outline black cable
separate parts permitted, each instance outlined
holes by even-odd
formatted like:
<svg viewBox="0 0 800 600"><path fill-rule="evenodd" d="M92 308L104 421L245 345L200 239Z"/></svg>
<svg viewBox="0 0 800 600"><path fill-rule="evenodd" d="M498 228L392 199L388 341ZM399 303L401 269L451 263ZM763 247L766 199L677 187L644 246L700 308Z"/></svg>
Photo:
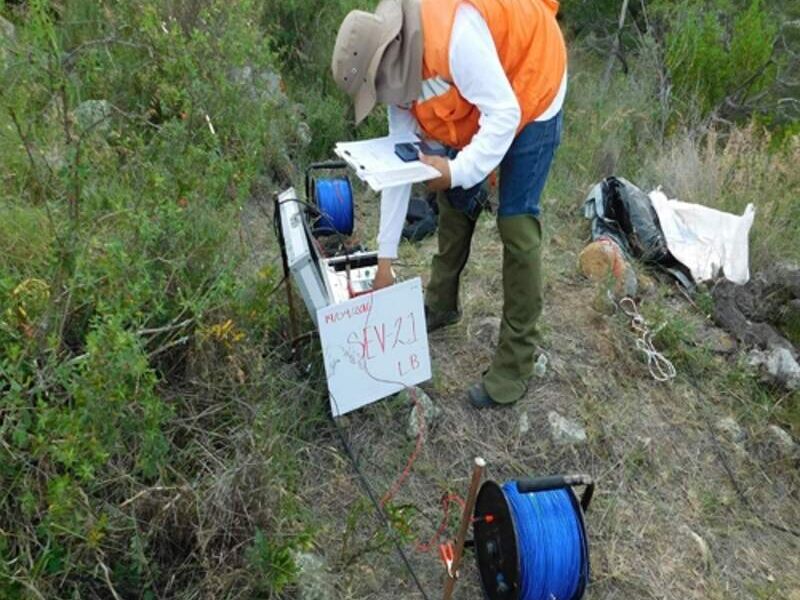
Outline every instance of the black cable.
<svg viewBox="0 0 800 600"><path fill-rule="evenodd" d="M391 524L388 518L381 507L373 490L367 478L359 467L358 460L352 448L346 439L344 433L331 413L331 420L354 470L359 478L362 487L373 505L375 513L379 518L380 523L385 526L389 533L396 550L419 591L422 596L425 600L431 600L425 591L406 553L403 549ZM332 401L336 404L335 398L331 396Z"/></svg>
<svg viewBox="0 0 800 600"><path fill-rule="evenodd" d="M685 381L689 383L695 390L697 400L696 405L704 420L718 459L726 473L733 488L742 505L759 521L763 524L778 531L800 538L800 531L774 522L763 517L754 507L742 489L730 465L723 452L718 438L715 433L714 426L708 414L700 404L699 400L703 395L698 385L686 377Z"/></svg>
<svg viewBox="0 0 800 600"><path fill-rule="evenodd" d="M430 600L406 553L403 548L391 523L381 507L369 481L359 466L357 457L332 413L330 413L331 421L352 466L358 477L362 487L372 504L380 523L388 531L393 544L405 567L424 600ZM280 207L283 203L295 202L304 206L314 212L319 216L323 216L319 208L309 202L297 199L289 199L281 201L276 198L274 203L273 226L285 259L285 242L283 238L282 231L278 224ZM304 218L304 226L310 237L309 222ZM331 399L338 409L338 404L332 394ZM345 237L337 232L340 238ZM340 242L344 247L344 242Z"/></svg>
<svg viewBox="0 0 800 600"><path fill-rule="evenodd" d="M700 400L704 395L698 385L691 379L683 376L682 380L687 383L694 389L696 401L695 406L700 413L705 423L707 432L709 433L715 453L725 472L733 489L742 505L762 524L778 531L800 538L800 530L794 529L774 522L763 517L754 507L742 489L737 478L723 452L713 424L710 417L703 407Z"/></svg>
<svg viewBox="0 0 800 600"><path fill-rule="evenodd" d="M284 275L271 291L266 294L263 299L265 300L271 298L283 285L288 279L288 275Z"/></svg>
<svg viewBox="0 0 800 600"><path fill-rule="evenodd" d="M279 223L280 220L278 215L280 208L283 204L296 203L301 205L311 212L315 213L318 218L325 216L319 209L317 206L309 202L295 198L289 198L291 199L279 200L275 199L272 221L275 234L281 239Z"/></svg>

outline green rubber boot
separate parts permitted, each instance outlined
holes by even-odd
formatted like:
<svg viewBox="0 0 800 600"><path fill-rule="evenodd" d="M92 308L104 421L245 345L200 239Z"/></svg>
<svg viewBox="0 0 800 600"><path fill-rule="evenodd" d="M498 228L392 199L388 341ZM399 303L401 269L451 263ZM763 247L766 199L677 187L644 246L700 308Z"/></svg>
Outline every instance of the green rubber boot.
<svg viewBox="0 0 800 600"><path fill-rule="evenodd" d="M474 232L475 224L465 213L452 207L444 194L440 193L437 198L439 209L438 253L432 259L431 276L426 291L425 302L429 318L429 331L456 322L460 316L459 293L460 276L469 257L472 237Z"/></svg>
<svg viewBox="0 0 800 600"><path fill-rule="evenodd" d="M525 395L529 381L533 373L534 358L538 336L537 322L542 310L543 298L541 259L541 226L539 220L531 215L519 215L510 217L501 217L497 220L499 232L503 243L503 287L504 299L502 321L498 345L491 365L482 381L491 399L500 404L509 404L517 401Z"/></svg>

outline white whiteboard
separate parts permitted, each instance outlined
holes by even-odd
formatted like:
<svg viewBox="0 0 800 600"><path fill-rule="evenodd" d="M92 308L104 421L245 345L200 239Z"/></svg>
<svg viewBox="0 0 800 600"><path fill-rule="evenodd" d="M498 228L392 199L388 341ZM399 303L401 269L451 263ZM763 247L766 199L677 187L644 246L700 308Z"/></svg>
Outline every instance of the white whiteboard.
<svg viewBox="0 0 800 600"><path fill-rule="evenodd" d="M322 308L317 313L332 412L335 417L343 415L431 378L431 365L425 319L421 278L417 278L345 302Z"/></svg>

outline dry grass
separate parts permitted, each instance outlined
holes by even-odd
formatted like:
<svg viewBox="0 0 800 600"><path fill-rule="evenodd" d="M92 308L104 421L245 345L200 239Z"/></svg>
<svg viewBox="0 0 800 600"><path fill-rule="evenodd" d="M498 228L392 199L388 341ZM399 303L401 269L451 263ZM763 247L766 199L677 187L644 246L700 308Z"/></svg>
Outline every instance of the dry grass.
<svg viewBox="0 0 800 600"><path fill-rule="evenodd" d="M800 213L797 203L797 195L800 191L800 135L790 139L778 150L772 148L769 134L754 124L740 128L734 128L723 136L716 128L701 134L687 132L674 137L662 151L650 157L643 169L642 185L663 185L670 195L685 201L713 206L730 212L741 213L748 203L754 203L760 216L754 230L753 258L756 266L768 264L777 256L800 259Z"/></svg>
<svg viewBox="0 0 800 600"><path fill-rule="evenodd" d="M622 317L600 315L590 307L597 290L575 273L575 260L583 242L570 221L550 220L550 242L545 253L547 268L547 305L542 322L545 333L542 345L552 365L545 379L537 381L526 398L511 408L481 414L465 405L464 390L487 365L493 350L474 334L474 323L501 310L500 244L492 218L484 217L477 231L463 289L464 321L431 337L435 377L428 389L444 412L441 421L426 436L425 448L395 504L411 507L407 522L422 539L431 535L440 516L438 499L444 491L465 492L471 458L480 454L490 462L489 476L501 482L517 476L563 472L589 472L597 478L600 491L588 517L593 559L593 583L587 598L785 598L800 585L799 539L770 528L744 507L719 458L718 448L735 473L738 486L765 519L788 526L800 522L797 498L800 480L790 464L764 458L764 430L770 419L752 407L743 422L749 433L745 452L711 434L707 424L730 414L742 416L752 399L727 395L726 375L737 368L735 359L709 357L704 380L694 380L685 369L673 386L654 383L633 350L633 340ZM369 551L380 527L370 515L351 468L325 444L314 455L308 477L325 530L321 547L338 574L341 597L357 599L416 597L408 577L388 545ZM403 434L409 407L388 400L348 417L344 422L347 438L362 453L362 467L379 493L387 489L403 467L413 445ZM560 446L551 442L546 416L551 409L585 423L589 441L581 447ZM435 249L435 239L414 247L403 246L402 275L427 277L427 258ZM436 556L415 554L410 544L411 559L432 598L439 594L442 572ZM668 318L707 327L689 305L668 294L645 301L662 306ZM477 576L470 556L456 597L477 598L480 594ZM346 528L342 515L356 515L356 531L348 535L348 549L339 547ZM687 339L681 351L689 352L703 340ZM519 430L525 414L531 430Z"/></svg>
<svg viewBox="0 0 800 600"><path fill-rule="evenodd" d="M546 306L542 321L542 349L551 358L548 375L532 385L529 395L513 407L485 413L474 411L465 402L464 391L490 363L492 349L476 331L481 318L500 315L502 299L500 268L501 246L493 219L485 215L478 225L462 287L463 322L430 337L435 378L427 387L444 416L426 436L424 449L395 504L409 507L404 520L416 536L428 540L440 518L438 499L444 491L465 492L472 456L481 455L489 461L489 477L501 482L516 476L585 471L598 479L599 492L588 517L594 578L588 599L647 598L793 598L800 586L800 540L765 523L796 527L800 520L800 480L795 463L777 458L767 442L766 427L776 421L776 405L798 401L763 388L742 370L742 354L716 355L706 347L713 329L704 316L665 286L644 300L644 307L656 324L667 323L664 351L677 362L680 377L673 385L653 382L634 349L634 339L623 316L602 316L591 307L598 290L576 273L577 256L589 234L579 214L585 192L609 168L643 186L662 184L675 196L738 212L751 200L759 206L755 237L755 263L761 264L776 255L792 256L800 220L792 203L800 141L794 140L780 153L769 153L769 141L754 126L735 130L724 138L714 130L702 136L679 135L661 149L649 138L630 146L632 137L656 134L659 124L648 120L653 111L642 105L641 79L632 94L604 100L592 95L591 70L577 72L564 144L543 199L546 240ZM320 547L335 571L341 598L359 599L417 598L409 577L387 543L380 544L380 526L371 515L352 470L326 437L311 454L306 477L322 524ZM389 488L414 446L404 435L408 407L390 399L343 419L346 436L361 454L361 465L379 494ZM546 416L551 409L584 423L589 440L583 446L559 446L551 440ZM401 247L400 275L427 277L436 239ZM439 595L443 572L436 556L416 554L408 543L413 563L431 597ZM360 200L360 229L366 243L374 245L378 198L366 192ZM748 437L742 448L713 432L709 424L729 415L739 419ZM480 598L477 574L469 555L456 598Z"/></svg>

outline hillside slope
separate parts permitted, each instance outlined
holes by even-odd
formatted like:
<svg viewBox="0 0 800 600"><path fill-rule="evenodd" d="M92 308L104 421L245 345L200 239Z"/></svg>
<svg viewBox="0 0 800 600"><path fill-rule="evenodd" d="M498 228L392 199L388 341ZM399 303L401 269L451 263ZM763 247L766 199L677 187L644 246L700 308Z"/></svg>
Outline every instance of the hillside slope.
<svg viewBox="0 0 800 600"><path fill-rule="evenodd" d="M272 214L274 194L291 184L301 189L304 166L327 157L334 141L383 134L386 114L379 109L357 130L329 75L329 53L338 23L347 10L375 3L355 0L138 0L0 0L0 594L0 598L112 598L116 599L297 598L305 600L413 597L411 584L390 544L399 535L431 597L437 597L442 570L435 555L415 552L415 539L429 540L442 517L440 499L445 490L463 494L472 456L483 455L494 479L578 470L597 477L599 491L588 520L595 568L589 598L798 598L798 563L800 398L765 383L746 364L747 348L737 347L707 321L714 302L705 291L689 302L667 283L646 286L641 309L657 332L655 341L680 373L673 385L652 382L624 316L608 311L603 290L580 277L575 261L589 234L578 210L590 185L612 172L682 198L739 213L752 201L758 208L751 253L755 270L800 259L800 137L796 119L796 2L775 1L765 13L759 0L630 3L631 17L606 85L607 52L616 36L618 1L564 0L565 26L572 34L565 137L543 200L547 294L540 346L550 365L522 402L505 410L480 414L465 406L463 392L489 363L500 304L500 247L492 217L482 217L464 287L464 321L431 337L435 374L425 387L443 415L431 425L409 477L389 505L393 536L377 521L327 411L327 393L318 344L309 334L295 353ZM406 436L408 401L395 397L337 422L378 495L397 480L416 444ZM435 240L404 247L397 269L402 277L426 276ZM377 196L358 188L358 239L375 248ZM560 444L553 441L549 420L555 411L586 431L582 443ZM469 558L458 597L477 598L475 571ZM688 60L690 77L673 77Z"/></svg>
<svg viewBox="0 0 800 600"><path fill-rule="evenodd" d="M581 472L595 476L599 490L588 517L594 578L587 598L796 598L800 586L799 489L797 457L782 452L769 428L775 421L775 406L760 402L741 367L742 355L724 342L727 337L666 283L643 298L642 307L653 325L676 337L664 349L678 367L678 379L669 385L653 381L635 349L635 336L623 314L606 315L594 309L599 288L579 275L576 265L588 228L574 219L583 197L548 198L572 209L552 212L544 219L551 234L546 248L547 286L541 350L550 358L547 375L534 381L526 398L513 407L478 413L465 403L465 386L477 379L492 355L491 317L498 315L501 304L499 257L501 247L492 218L485 214L478 228L463 292L464 318L460 324L431 336L435 375L432 383L424 387L444 413L429 432L409 480L394 500L402 530L427 542L441 518L439 499L445 492L465 493L473 456L487 458L490 478L501 482L518 476ZM329 448L337 442L331 437L313 455L307 499L316 509L325 533L320 548L334 567L344 598L416 597L408 577L390 548L369 552L381 529L364 512L367 505L353 469ZM405 434L409 408L406 400L390 400L343 419L347 437L361 457L361 466L381 495L402 470L415 445ZM561 444L554 440L548 418L552 410L586 428L586 443ZM413 552L413 562L432 598L437 596L443 573L435 551L426 555ZM406 277L427 274L427 262L436 245L433 240L402 252L400 272ZM477 576L470 556L457 598L478 598ZM742 429L731 434L725 419L733 419ZM797 403L797 396L782 396L776 403Z"/></svg>

